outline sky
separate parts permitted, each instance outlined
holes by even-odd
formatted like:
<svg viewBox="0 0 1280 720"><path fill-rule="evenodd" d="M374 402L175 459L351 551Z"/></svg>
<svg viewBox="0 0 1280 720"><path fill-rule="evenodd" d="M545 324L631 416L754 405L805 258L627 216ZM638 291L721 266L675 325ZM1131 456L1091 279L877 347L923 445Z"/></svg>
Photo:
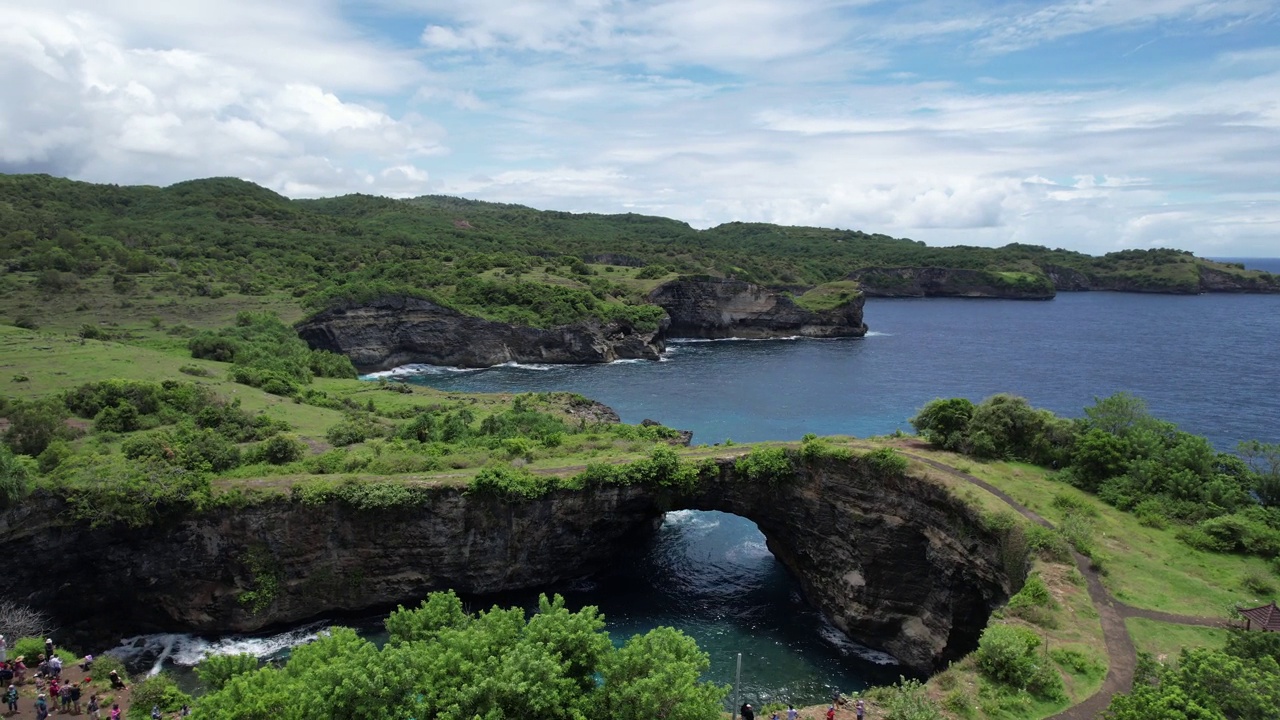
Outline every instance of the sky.
<svg viewBox="0 0 1280 720"><path fill-rule="evenodd" d="M240 176L294 198L358 192L399 197L442 194L577 212L633 212L678 218L700 228L737 220L856 229L914 238L932 245L1029 243L1099 253L1128 248L1174 247L1216 257L1280 257L1280 4L1273 0L896 0L78 0L0 0L0 173L40 172L94 182L164 185L205 176Z"/></svg>

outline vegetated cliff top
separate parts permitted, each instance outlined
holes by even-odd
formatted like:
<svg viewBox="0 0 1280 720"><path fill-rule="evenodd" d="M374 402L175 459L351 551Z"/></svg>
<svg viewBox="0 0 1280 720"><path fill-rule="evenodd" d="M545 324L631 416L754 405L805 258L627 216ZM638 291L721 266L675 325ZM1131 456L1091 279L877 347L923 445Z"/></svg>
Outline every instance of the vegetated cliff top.
<svg viewBox="0 0 1280 720"><path fill-rule="evenodd" d="M660 280L682 274L730 276L767 285L800 288L844 279L853 271L868 268L952 268L1028 274L1050 281L1059 289L1107 289L1151 292L1280 291L1280 278L1172 250L1128 250L1100 256L1014 243L1000 248L926 246L922 242L859 231L735 222L700 231L676 220L633 214L576 214L439 196L398 200L359 194L316 200L291 200L255 184L231 178L192 180L167 187L99 185L40 175L0 175L0 257L11 271L60 272L82 276L174 270L207 292L259 293L281 289L318 307L337 299L396 289L430 289L446 299L460 289L467 304L484 307L514 284L527 283L583 290L600 302L643 303L642 295Z"/></svg>

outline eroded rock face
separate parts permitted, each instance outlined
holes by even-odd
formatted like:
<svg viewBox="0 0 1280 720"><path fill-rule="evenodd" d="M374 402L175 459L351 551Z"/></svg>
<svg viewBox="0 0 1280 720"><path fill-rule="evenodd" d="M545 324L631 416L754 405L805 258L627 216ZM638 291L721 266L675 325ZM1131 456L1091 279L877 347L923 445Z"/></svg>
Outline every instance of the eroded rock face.
<svg viewBox="0 0 1280 720"><path fill-rule="evenodd" d="M761 286L741 281L715 278L675 280L659 286L649 293L648 300L666 310L671 319L667 337L719 339L723 338L830 337L859 337L865 335L867 328L863 321L863 300L860 296L833 310L816 312L799 307L787 296Z"/></svg>
<svg viewBox="0 0 1280 720"><path fill-rule="evenodd" d="M594 320L548 329L512 325L467 315L419 298L385 297L363 305L347 304L324 311L298 325L298 334L312 347L347 355L361 372L384 370L407 364L418 363L463 367L488 367L509 362L540 363L597 363L625 359L657 359L664 348L661 328L646 333L623 321L605 322Z"/></svg>
<svg viewBox="0 0 1280 720"><path fill-rule="evenodd" d="M684 508L729 511L757 522L776 557L798 578L807 598L853 638L888 651L913 668L926 673L972 649L992 609L1009 597L1014 580L1007 576L998 538L985 529L974 511L940 487L920 479L879 477L859 462L816 464L777 487L736 477L732 461L723 460L717 476L686 496L632 487L557 492L537 501L511 504L442 486L422 489L416 506L364 511L341 501L311 503L283 498L243 508L212 511L145 528L95 528L65 521L66 507L50 497L34 497L0 516L0 541L7 550L6 592L15 599L50 612L64 625L84 624L126 632L179 631L212 634L244 632L339 613L417 603L428 591L446 589L476 594L545 586L598 572L641 548L665 511Z"/></svg>

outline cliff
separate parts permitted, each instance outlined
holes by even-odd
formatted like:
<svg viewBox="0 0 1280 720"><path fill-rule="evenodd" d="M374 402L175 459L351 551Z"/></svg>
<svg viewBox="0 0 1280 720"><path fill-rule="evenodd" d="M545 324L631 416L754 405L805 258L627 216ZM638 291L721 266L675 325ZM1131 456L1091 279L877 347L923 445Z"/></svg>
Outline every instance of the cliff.
<svg viewBox="0 0 1280 720"><path fill-rule="evenodd" d="M630 358L657 359L664 348L660 329L646 333L625 322L593 320L547 329L513 325L467 315L420 298L383 297L366 304L344 304L317 314L297 325L298 333L311 347L348 355L359 370L367 372L416 363L463 367L488 367L509 362L544 363L597 363Z"/></svg>
<svg viewBox="0 0 1280 720"><path fill-rule="evenodd" d="M863 320L863 299L860 295L830 310L812 311L800 307L787 295L747 282L709 277L679 279L659 285L649 293L648 300L666 310L671 320L666 336L688 338L766 338L799 336L823 338L864 336L867 330Z"/></svg>
<svg viewBox="0 0 1280 720"><path fill-rule="evenodd" d="M1047 276L1025 272L1005 272L951 268L927 267L875 267L856 270L848 275L847 279L859 283L864 293L870 297L960 297L1043 300L1055 297L1054 283Z"/></svg>
<svg viewBox="0 0 1280 720"><path fill-rule="evenodd" d="M1005 600L1021 578L1009 578L998 538L985 528L976 512L938 486L921 479L881 476L860 462L820 462L778 485L737 477L732 460L720 460L718 474L687 494L636 486L557 491L534 501L507 503L443 485L416 488L414 501L391 507L360 509L340 500L309 501L301 494L174 518L164 524L144 528L92 527L71 522L62 501L44 494L0 515L0 542L6 549L6 589L15 599L50 612L63 623L134 633L165 630L215 634L250 631L322 616L416 602L428 591L451 588L466 594L539 587L595 573L640 547L664 511L685 508L727 511L756 521L776 557L797 577L808 599L855 639L887 650L918 671L928 672L972 649L993 608Z"/></svg>

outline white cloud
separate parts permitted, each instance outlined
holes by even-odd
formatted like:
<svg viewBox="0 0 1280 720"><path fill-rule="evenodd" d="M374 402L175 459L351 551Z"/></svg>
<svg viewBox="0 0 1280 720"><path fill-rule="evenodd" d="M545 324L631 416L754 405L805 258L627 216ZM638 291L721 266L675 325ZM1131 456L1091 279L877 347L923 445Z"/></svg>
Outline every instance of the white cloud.
<svg viewBox="0 0 1280 720"><path fill-rule="evenodd" d="M98 181L165 183L197 176L236 174L297 197L357 191L399 196L443 192L556 209L660 213L704 226L737 219L852 227L946 244L1028 242L1101 251L1155 243L1202 249L1270 247L1280 226L1280 191L1273 161L1280 153L1280 57L1277 48L1219 43L1216 57L1190 43L1176 73L1129 81L1034 53L1059 41L1122 35L1132 48L1162 34L1231 33L1232 23L1276 24L1272 0L1111 0L1016 3L922 0L895 4L827 0L379 0L367 6L328 0L264 3L253 0L48 0L38 4L0 1L0 170L45 171Z"/></svg>
<svg viewBox="0 0 1280 720"><path fill-rule="evenodd" d="M60 18L57 13L0 6L0 123L6 139L0 160L7 171L40 170L103 181L165 183L206 175L237 175L308 194L341 192L358 179L350 170L440 152L441 128L414 116L395 117L360 102L347 101L314 80L313 70L293 78L279 62L250 63L243 52L200 51L184 47L139 47L128 44L127 37L149 34L135 28L124 32L120 19L81 11ZM180 10L174 20L208 18L207 14ZM277 42L282 50L310 44L296 39Z"/></svg>

